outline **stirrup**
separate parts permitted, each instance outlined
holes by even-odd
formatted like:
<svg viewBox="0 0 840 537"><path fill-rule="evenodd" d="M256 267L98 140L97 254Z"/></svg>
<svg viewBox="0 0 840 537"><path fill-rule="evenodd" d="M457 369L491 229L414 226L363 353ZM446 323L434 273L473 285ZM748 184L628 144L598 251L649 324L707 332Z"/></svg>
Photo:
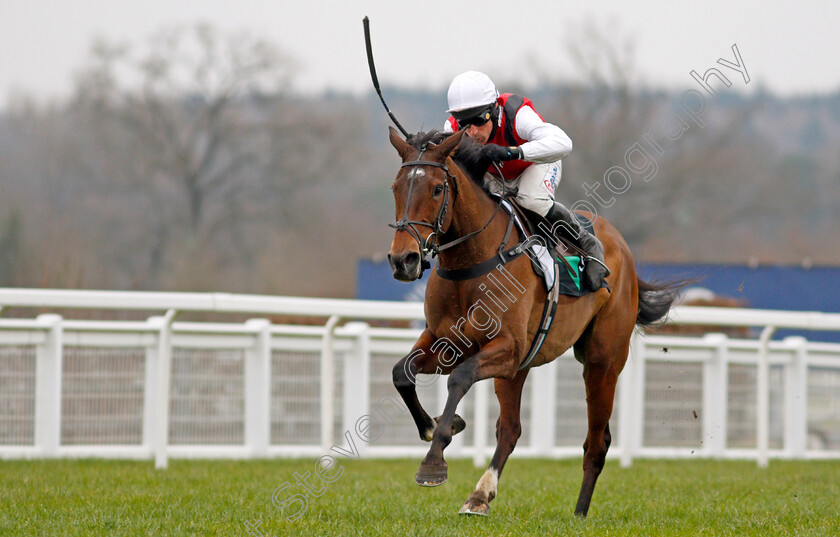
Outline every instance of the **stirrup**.
<svg viewBox="0 0 840 537"><path fill-rule="evenodd" d="M609 276L611 272L607 265L599 259L593 256L587 256L585 258L586 261L594 261L605 269L606 273L604 276L605 278Z"/></svg>

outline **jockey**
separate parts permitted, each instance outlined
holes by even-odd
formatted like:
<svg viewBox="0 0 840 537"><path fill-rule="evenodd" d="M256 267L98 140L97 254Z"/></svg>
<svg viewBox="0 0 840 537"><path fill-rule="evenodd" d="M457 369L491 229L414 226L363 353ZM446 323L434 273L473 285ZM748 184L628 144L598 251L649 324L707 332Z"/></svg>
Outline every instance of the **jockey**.
<svg viewBox="0 0 840 537"><path fill-rule="evenodd" d="M586 254L583 275L592 289L599 289L610 272L604 261L603 247L598 239L587 231L567 208L554 199L554 191L559 183L562 169L560 161L572 151L572 141L562 129L545 121L536 111L529 99L513 94L499 94L490 78L485 74L475 71L468 71L455 77L448 90L449 117L444 126L444 133L452 133L462 129L475 141L484 145L481 155L495 162L503 161L501 171L508 188L518 187L517 201L521 207L528 209L545 218L551 226L552 236L561 226L577 241ZM501 194L502 188L492 165L485 176L486 183L494 193Z"/></svg>

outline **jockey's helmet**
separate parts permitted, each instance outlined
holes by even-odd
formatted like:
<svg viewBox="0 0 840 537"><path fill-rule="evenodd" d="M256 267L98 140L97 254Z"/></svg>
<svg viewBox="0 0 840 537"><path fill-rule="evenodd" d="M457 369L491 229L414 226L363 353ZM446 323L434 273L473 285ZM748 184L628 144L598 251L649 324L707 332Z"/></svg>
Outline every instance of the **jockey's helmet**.
<svg viewBox="0 0 840 537"><path fill-rule="evenodd" d="M499 95L494 84L486 74L476 71L468 71L456 76L450 85L447 95L449 108L447 111L457 120L463 120L480 115L492 109Z"/></svg>

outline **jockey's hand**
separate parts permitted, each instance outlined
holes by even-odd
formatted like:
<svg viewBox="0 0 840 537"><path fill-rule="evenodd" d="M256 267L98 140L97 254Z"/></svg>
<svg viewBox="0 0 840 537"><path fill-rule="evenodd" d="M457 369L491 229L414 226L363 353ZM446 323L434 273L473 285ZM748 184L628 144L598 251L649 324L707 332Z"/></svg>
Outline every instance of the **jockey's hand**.
<svg viewBox="0 0 840 537"><path fill-rule="evenodd" d="M489 143L482 148L482 156L493 161L506 161L522 159L523 157L523 152L519 147L511 146L507 147Z"/></svg>

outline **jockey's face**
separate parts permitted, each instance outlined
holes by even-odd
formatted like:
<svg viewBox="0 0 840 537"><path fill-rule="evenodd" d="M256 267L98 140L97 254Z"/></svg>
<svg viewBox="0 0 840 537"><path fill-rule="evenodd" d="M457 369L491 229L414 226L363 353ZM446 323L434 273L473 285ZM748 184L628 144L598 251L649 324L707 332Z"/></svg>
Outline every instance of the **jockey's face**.
<svg viewBox="0 0 840 537"><path fill-rule="evenodd" d="M485 122L483 125L478 126L474 125L469 125L465 128L467 137L468 136L478 143L483 144L487 143L493 130L493 120Z"/></svg>

